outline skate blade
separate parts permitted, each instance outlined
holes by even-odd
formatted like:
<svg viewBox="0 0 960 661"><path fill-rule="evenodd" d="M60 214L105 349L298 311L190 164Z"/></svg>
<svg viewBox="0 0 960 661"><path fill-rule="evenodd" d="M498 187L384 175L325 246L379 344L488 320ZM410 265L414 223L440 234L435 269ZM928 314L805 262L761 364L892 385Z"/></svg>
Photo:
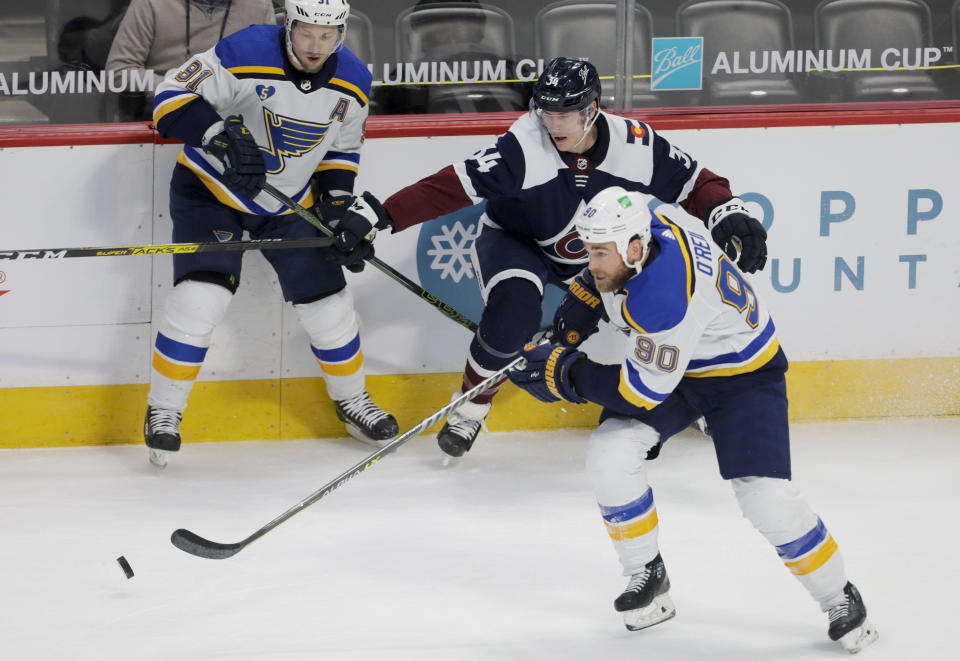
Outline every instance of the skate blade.
<svg viewBox="0 0 960 661"><path fill-rule="evenodd" d="M385 447L396 438L396 436L380 441L372 439L363 434L361 430L352 424L345 423L345 427L348 434L353 438L377 449L381 449Z"/></svg>
<svg viewBox="0 0 960 661"><path fill-rule="evenodd" d="M167 465L169 452L162 450L153 448L149 448L149 460L151 464L159 468L165 468Z"/></svg>
<svg viewBox="0 0 960 661"><path fill-rule="evenodd" d="M623 615L625 627L631 631L638 631L655 625L670 619L676 615L676 609L668 593L657 596L650 605L644 608L624 612Z"/></svg>
<svg viewBox="0 0 960 661"><path fill-rule="evenodd" d="M838 640L842 647L850 653L855 654L871 644L878 639L878 631L869 620L864 620L861 626L849 632Z"/></svg>

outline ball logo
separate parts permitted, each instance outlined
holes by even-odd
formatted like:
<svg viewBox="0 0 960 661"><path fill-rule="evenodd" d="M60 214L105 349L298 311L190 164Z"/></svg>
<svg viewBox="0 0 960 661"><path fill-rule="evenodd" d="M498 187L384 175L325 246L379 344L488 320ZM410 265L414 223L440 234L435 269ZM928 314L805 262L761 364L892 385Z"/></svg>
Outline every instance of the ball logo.
<svg viewBox="0 0 960 661"><path fill-rule="evenodd" d="M670 38L654 38L652 46L651 90L702 90L703 37L672 37Z"/></svg>

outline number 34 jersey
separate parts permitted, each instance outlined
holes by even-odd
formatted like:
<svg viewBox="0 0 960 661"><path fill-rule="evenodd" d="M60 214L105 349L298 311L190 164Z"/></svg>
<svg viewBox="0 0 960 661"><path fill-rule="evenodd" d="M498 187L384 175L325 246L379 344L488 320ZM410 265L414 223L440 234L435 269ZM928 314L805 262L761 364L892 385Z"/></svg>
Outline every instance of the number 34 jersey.
<svg viewBox="0 0 960 661"><path fill-rule="evenodd" d="M618 292L600 294L611 324L629 336L621 366L619 392L629 403L650 410L666 399L683 377L710 378L746 373L760 368L778 353L779 344L773 320L744 276L709 237L708 233L658 216L651 221L653 259Z"/></svg>

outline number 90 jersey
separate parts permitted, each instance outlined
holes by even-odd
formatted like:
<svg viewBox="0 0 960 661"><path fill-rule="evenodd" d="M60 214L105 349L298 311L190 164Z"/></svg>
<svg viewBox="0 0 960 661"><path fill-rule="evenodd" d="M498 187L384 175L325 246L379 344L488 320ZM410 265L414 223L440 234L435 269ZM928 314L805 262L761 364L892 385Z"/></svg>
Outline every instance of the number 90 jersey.
<svg viewBox="0 0 960 661"><path fill-rule="evenodd" d="M319 189L352 191L359 163L372 76L364 64L345 47L330 56L317 74L305 74L293 68L286 56L283 28L275 26L252 26L227 37L211 49L195 56L178 71L170 71L157 89L153 117L161 136L178 138L187 144L177 162L192 170L221 202L238 210L258 215L279 215L291 211L263 192L250 201L233 192L221 182L222 164L200 148L204 134L221 119L231 115L241 115L263 153L268 183L306 207L313 204L310 180L317 172Z"/></svg>
<svg viewBox="0 0 960 661"><path fill-rule="evenodd" d="M641 408L652 409L667 398L683 377L710 378L746 373L760 368L776 355L779 345L773 320L742 273L704 231L686 227L659 216L651 222L653 258L617 293L602 293L601 297L610 322L629 336L621 366L619 393L629 402Z"/></svg>

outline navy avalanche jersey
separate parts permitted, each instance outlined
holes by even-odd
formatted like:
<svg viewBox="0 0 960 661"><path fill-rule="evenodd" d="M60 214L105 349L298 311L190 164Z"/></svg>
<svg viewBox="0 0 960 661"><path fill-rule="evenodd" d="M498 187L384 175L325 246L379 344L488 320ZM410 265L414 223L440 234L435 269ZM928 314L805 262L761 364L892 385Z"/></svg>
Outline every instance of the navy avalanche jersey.
<svg viewBox="0 0 960 661"><path fill-rule="evenodd" d="M559 152L539 120L532 112L524 114L492 145L453 167L463 189L473 203L488 200L483 224L532 238L546 255L572 276L573 272L562 265L583 265L587 260L587 254L574 226L574 219L588 200L607 187L616 186L653 195L668 203L684 199L691 191L700 169L692 158L657 134L645 123L601 112L596 124L598 135L597 143L584 155Z"/></svg>

